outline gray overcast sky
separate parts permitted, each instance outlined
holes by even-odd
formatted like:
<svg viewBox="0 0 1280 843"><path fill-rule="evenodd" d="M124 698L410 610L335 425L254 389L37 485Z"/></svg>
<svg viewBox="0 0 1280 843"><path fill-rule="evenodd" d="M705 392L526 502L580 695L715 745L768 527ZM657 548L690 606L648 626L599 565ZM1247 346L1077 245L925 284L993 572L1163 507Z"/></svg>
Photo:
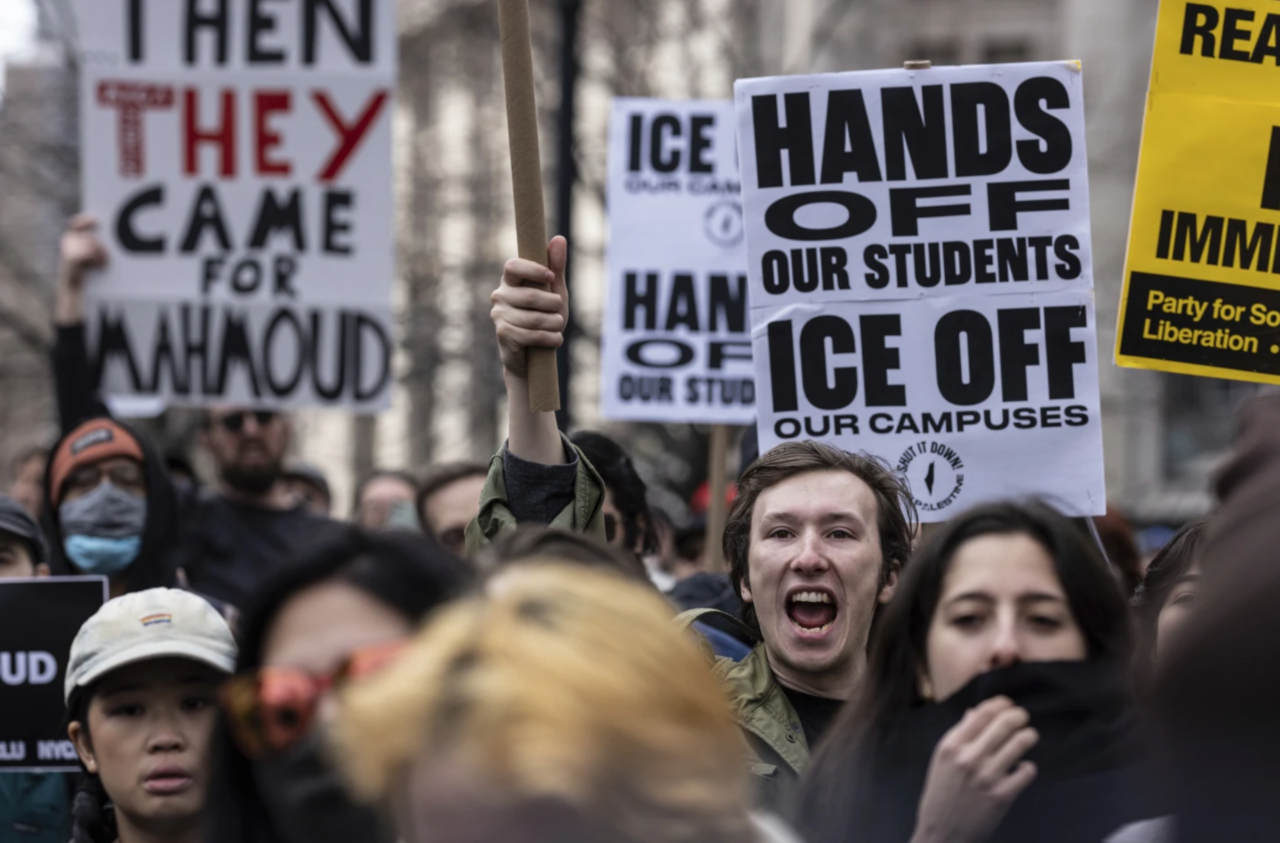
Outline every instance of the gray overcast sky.
<svg viewBox="0 0 1280 843"><path fill-rule="evenodd" d="M0 0L0 96L3 92L3 65L10 56L23 50L29 45L35 26L35 8L33 0Z"/></svg>

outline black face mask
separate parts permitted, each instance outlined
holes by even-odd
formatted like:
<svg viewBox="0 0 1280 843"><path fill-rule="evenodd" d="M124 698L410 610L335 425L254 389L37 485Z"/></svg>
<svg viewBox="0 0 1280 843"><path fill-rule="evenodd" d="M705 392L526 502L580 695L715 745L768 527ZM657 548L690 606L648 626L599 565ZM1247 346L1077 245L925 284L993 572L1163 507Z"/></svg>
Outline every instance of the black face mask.
<svg viewBox="0 0 1280 843"><path fill-rule="evenodd" d="M347 795L336 772L332 770L323 757L316 731L284 752L254 764L253 772L255 784L279 835L287 843L380 843L384 840L377 817L371 810L353 804Z"/></svg>

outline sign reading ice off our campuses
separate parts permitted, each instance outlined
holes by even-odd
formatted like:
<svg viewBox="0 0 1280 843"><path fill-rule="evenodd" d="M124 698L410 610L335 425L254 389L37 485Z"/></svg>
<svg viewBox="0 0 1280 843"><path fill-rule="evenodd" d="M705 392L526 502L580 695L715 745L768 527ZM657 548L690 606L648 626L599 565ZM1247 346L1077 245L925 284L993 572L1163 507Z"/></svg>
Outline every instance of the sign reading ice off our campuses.
<svg viewBox="0 0 1280 843"><path fill-rule="evenodd" d="M262 406L322 405L370 410L388 406L391 383L393 244L390 128L397 60L393 0L223 0L205 3L164 0L79 0L76 6L82 46L81 122L85 208L97 216L110 256L109 267L89 284L88 330L93 368L108 395L160 395L177 404L244 403Z"/></svg>
<svg viewBox="0 0 1280 843"><path fill-rule="evenodd" d="M1160 7L1150 90L1137 180L1116 356L1119 365L1280 384L1280 60L1280 4L1272 0L1163 0Z"/></svg>
<svg viewBox="0 0 1280 843"><path fill-rule="evenodd" d="M79 758L65 730L64 679L70 648L82 624L98 610L108 598L106 577L60 577L56 578L0 580L0 712L0 774L18 772L79 772Z"/></svg>
<svg viewBox="0 0 1280 843"><path fill-rule="evenodd" d="M735 137L735 118L733 101L679 101L621 98L614 100L609 147L609 220L608 279L602 347L602 406L607 419L745 425L755 418L755 397L748 316L746 258Z"/></svg>
<svg viewBox="0 0 1280 843"><path fill-rule="evenodd" d="M1071 514L1098 514L1105 509L1082 83L1079 64L1066 62L850 73L744 80L735 85L745 212L761 449L809 437L880 456L905 473L925 521L945 520L961 509L992 498L1042 494Z"/></svg>

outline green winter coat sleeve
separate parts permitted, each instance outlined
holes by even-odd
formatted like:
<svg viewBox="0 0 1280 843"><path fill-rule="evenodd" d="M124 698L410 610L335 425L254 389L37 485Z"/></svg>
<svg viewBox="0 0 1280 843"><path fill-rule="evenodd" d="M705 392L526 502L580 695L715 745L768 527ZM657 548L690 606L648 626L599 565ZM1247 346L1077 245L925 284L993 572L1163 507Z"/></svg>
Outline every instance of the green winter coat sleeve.
<svg viewBox="0 0 1280 843"><path fill-rule="evenodd" d="M572 503L565 507L549 524L551 528L584 533L603 542L606 538L603 512L604 482L582 452L565 439L566 446L573 448L577 455L577 468L574 480L574 495ZM487 478L481 494L480 509L476 518L468 525L466 533L467 553L472 554L486 546L501 533L516 528L517 521L509 506L504 468L503 449L491 458Z"/></svg>

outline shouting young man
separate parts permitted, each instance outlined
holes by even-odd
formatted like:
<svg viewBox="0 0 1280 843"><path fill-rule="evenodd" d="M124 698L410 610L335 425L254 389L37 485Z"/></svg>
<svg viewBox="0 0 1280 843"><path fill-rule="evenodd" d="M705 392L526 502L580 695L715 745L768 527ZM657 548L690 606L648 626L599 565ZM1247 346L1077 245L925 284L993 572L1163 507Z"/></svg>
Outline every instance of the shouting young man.
<svg viewBox="0 0 1280 843"><path fill-rule="evenodd" d="M760 457L744 472L725 530L724 549L733 585L744 601L744 620L762 640L742 662L718 659L716 671L728 685L738 721L756 757L752 770L762 777L761 800L775 807L785 803L808 762L811 751L841 707L856 691L865 669L868 644L879 608L892 597L901 568L909 556L917 521L915 507L902 479L881 461L810 441L784 444Z"/></svg>

